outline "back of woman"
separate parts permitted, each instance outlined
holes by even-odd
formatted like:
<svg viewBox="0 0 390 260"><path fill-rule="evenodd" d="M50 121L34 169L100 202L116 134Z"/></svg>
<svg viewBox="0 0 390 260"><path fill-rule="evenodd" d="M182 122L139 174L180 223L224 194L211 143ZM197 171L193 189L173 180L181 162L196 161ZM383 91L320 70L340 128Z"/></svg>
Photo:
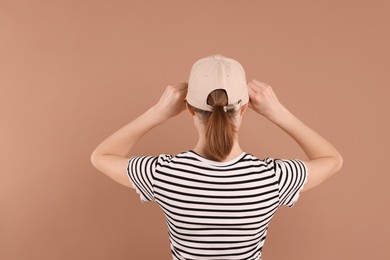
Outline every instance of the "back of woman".
<svg viewBox="0 0 390 260"><path fill-rule="evenodd" d="M165 215L173 259L260 259L270 221L280 206L292 207L297 201L301 192L317 186L339 170L342 164L342 157L330 143L298 119L280 103L270 86L256 80L247 83L244 70L239 62L217 54L197 60L192 67L188 84L186 82L168 86L157 104L152 107L142 115L120 129L101 143L91 155L91 160L95 167L119 183L135 189L142 202L152 201L158 204ZM243 117L248 107L270 120L284 130L299 144L307 156L308 160L295 159L259 158L242 150L239 144L239 131ZM193 148L175 155L168 154L136 156L126 156L132 147L146 132L185 110L188 111L198 131L198 142Z"/></svg>
<svg viewBox="0 0 390 260"><path fill-rule="evenodd" d="M191 150L173 156L169 155L134 157L129 160L129 175L139 192L142 201L156 201L166 216L172 254L175 259L259 259L266 235L269 222L280 205L292 206L298 198L300 189L306 180L306 171L302 162L295 160L283 161L270 158L261 160L250 154L242 153L236 158L223 162L217 162L209 160Z"/></svg>

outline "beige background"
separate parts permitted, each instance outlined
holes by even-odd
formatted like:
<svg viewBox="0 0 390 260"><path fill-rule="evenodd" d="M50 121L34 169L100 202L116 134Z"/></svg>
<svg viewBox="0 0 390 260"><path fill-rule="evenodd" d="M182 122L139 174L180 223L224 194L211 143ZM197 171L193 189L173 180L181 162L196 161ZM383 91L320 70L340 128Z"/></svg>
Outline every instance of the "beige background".
<svg viewBox="0 0 390 260"><path fill-rule="evenodd" d="M28 1L0 1L0 144L1 167L0 178L0 259L171 259L164 217L156 204L142 204L134 190L121 186L96 170L90 162L91 151L106 137L139 115L156 102L166 85L188 80L190 68L197 59L217 53L236 59L244 66L248 81L255 78L271 85L281 100L291 111L333 143L345 158L341 172L317 188L303 193L294 208L282 208L272 221L264 249L264 259L326 260L331 259L390 259L389 244L389 126L390 5L385 1L302 1L229 1L225 0L199 1L179 0L171 1ZM241 135L241 145L247 151L261 157L305 158L299 147L282 131L250 110L244 120ZM195 146L196 132L190 117L184 113L148 133L133 149L134 154L177 153Z"/></svg>

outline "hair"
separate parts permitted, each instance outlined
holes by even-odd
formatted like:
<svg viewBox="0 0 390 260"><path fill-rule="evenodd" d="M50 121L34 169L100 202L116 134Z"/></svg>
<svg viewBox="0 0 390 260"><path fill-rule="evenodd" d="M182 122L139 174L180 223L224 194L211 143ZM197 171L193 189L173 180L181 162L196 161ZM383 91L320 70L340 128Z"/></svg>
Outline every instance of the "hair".
<svg viewBox="0 0 390 260"><path fill-rule="evenodd" d="M200 114L205 125L206 132L205 136L206 140L206 150L205 152L208 158L217 161L221 161L229 155L233 147L235 135L238 133L234 122L237 111L233 110L229 110L225 112L223 107L228 104L228 99L226 91L222 89L216 89L209 94L207 100L207 104L213 107L213 111L203 111L188 104L194 111Z"/></svg>

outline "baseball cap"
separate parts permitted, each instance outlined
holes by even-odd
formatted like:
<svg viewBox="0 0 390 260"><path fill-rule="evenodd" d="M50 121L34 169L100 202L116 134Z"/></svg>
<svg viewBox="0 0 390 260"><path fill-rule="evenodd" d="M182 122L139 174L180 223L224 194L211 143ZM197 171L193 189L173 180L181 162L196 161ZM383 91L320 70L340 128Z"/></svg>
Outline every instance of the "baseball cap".
<svg viewBox="0 0 390 260"><path fill-rule="evenodd" d="M213 111L212 106L208 105L207 102L208 95L213 91L217 89L222 89L226 91L228 99L228 103L224 108L225 112L237 106L235 105L243 105L249 102L249 97L245 72L241 64L237 61L220 54L216 54L197 60L193 65L191 69L188 84L188 88L186 97L186 101L191 105L199 109L207 111Z"/></svg>

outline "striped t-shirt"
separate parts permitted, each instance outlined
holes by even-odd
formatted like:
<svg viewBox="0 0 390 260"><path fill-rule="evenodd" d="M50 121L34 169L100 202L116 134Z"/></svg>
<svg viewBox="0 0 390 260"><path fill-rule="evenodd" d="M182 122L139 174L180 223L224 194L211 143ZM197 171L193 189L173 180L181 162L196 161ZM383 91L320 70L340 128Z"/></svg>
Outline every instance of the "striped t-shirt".
<svg viewBox="0 0 390 260"><path fill-rule="evenodd" d="M159 205L166 218L172 256L174 260L205 259L209 260L224 259L260 260L262 251L270 221L278 208L283 205L292 207L299 197L299 193L307 179L307 168L301 160L291 160L267 158L259 159L252 155L244 152L234 159L226 162L217 162L209 160L191 150L176 155L162 154L158 156L133 156L128 161L127 173L142 202L153 201Z"/></svg>

